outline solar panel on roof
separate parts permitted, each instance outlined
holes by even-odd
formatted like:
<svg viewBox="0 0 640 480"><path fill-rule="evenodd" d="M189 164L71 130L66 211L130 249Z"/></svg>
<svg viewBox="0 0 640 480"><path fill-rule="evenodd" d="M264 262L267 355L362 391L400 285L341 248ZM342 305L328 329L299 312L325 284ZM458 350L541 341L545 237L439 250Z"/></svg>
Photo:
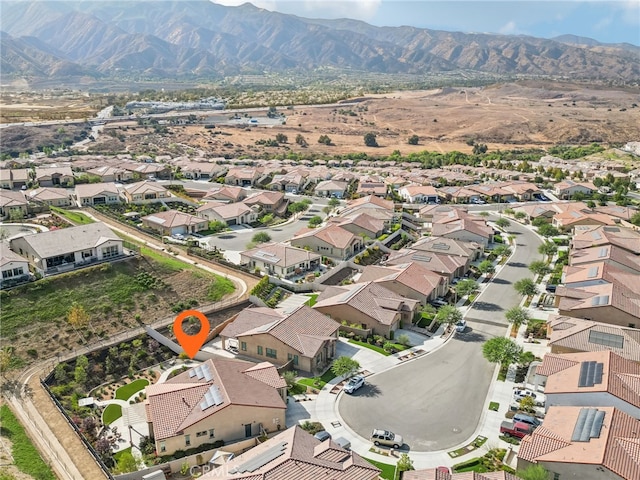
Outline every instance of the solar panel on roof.
<svg viewBox="0 0 640 480"><path fill-rule="evenodd" d="M451 246L445 243L434 243L432 247L432 248L440 250L449 250Z"/></svg>
<svg viewBox="0 0 640 480"><path fill-rule="evenodd" d="M599 232L593 231L595 232L591 232L592 238L595 240L600 240L602 238Z"/></svg>
<svg viewBox="0 0 640 480"><path fill-rule="evenodd" d="M603 423L605 412L592 408L582 408L579 413L572 435L571 442L588 442L592 438L599 438Z"/></svg>
<svg viewBox="0 0 640 480"><path fill-rule="evenodd" d="M432 257L430 256L417 255L413 255L412 258L412 260L427 262L430 262L432 259Z"/></svg>
<svg viewBox="0 0 640 480"><path fill-rule="evenodd" d="M598 276L599 267L595 266L594 267L590 267L588 273L588 278L594 278Z"/></svg>
<svg viewBox="0 0 640 480"><path fill-rule="evenodd" d="M599 362L591 361L587 361L585 362L581 362L581 367L578 385L578 387L592 387L596 384L602 384L603 367L603 363Z"/></svg>
<svg viewBox="0 0 640 480"><path fill-rule="evenodd" d="M623 349L624 347L624 337L620 335L613 334L606 332L591 330L589 333L589 337L588 341L595 344L600 345L606 346L614 348Z"/></svg>
<svg viewBox="0 0 640 480"><path fill-rule="evenodd" d="M598 257L601 258L602 258L606 257L608 253L608 248L606 247L604 247L600 249Z"/></svg>
<svg viewBox="0 0 640 480"><path fill-rule="evenodd" d="M230 473L236 474L241 473L253 472L261 468L270 462L281 456L285 453L288 442L280 442L280 443L255 456L242 464L234 468Z"/></svg>

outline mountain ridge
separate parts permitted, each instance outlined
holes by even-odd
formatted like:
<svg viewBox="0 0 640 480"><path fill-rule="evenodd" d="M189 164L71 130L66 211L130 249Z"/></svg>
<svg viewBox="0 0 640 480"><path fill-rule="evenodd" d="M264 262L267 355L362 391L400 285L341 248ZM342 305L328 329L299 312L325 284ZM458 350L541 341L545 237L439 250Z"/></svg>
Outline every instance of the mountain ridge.
<svg viewBox="0 0 640 480"><path fill-rule="evenodd" d="M185 77L221 77L243 73L277 72L299 69L307 71L328 67L377 73L422 74L462 70L503 75L561 76L612 81L632 81L640 78L640 48L630 44L603 44L591 39L566 34L553 39L480 33L449 32L411 27L377 27L358 20L344 19L333 20L311 19L261 9L250 4L229 7L202 0L151 2L147 1L47 2L3 1L0 29L7 34L2 37L2 75L18 76L22 75L49 76L61 70L103 77L114 77L122 72L168 78Z"/></svg>

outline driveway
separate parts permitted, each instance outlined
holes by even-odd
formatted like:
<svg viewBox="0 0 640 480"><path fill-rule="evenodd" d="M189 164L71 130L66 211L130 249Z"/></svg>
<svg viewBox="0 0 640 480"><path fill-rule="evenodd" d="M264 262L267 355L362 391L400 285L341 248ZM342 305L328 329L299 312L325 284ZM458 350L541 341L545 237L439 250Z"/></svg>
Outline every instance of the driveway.
<svg viewBox="0 0 640 480"><path fill-rule="evenodd" d="M384 428L403 435L407 447L414 451L439 451L458 445L473 436L479 423L495 367L483 358L481 347L487 339L505 334L508 323L504 318L504 312L520 302L521 298L512 287L513 282L531 275L526 266L540 256L536 250L542 241L534 233L513 221L508 231L516 236L517 247L514 254L495 279L481 294L466 316L468 329L463 333L457 333L453 339L433 353L369 377L366 385L351 396L340 395L338 408L340 415L350 428L361 436L369 439L372 428Z"/></svg>

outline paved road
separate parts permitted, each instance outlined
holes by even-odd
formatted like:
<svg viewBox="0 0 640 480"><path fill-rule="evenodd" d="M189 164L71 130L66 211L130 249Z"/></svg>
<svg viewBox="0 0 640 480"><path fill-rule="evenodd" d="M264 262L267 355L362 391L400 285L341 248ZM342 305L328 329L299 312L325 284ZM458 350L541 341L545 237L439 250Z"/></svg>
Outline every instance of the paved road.
<svg viewBox="0 0 640 480"><path fill-rule="evenodd" d="M519 279L532 276L526 266L533 260L538 258L537 248L541 241L534 233L513 221L508 231L516 235L517 248L514 254L492 283L488 285L466 316L468 326L465 333L458 334L443 347L428 355L370 377L367 385L351 396L341 395L339 402L340 415L353 431L368 439L372 428L384 428L403 435L407 447L414 451L438 451L455 446L471 437L476 430L495 368L483 358L481 348L483 342L492 337L504 335L508 324L504 318L504 312L522 300L510 285Z"/></svg>

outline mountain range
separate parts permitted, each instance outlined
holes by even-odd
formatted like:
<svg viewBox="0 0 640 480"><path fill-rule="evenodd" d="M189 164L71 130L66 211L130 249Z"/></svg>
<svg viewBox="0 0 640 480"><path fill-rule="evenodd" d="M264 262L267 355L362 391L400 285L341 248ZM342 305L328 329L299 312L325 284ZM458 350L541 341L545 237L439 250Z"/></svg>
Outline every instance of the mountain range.
<svg viewBox="0 0 640 480"><path fill-rule="evenodd" d="M232 75L270 72L303 71L332 68L340 71L416 74L466 70L501 75L564 76L575 78L626 81L640 79L640 47L629 44L602 44L594 40L568 35L550 39L521 36L449 32L410 27L376 27L360 21L346 19L332 20L309 19L260 9L248 3L237 7L222 6L206 0L182 1L3 1L0 25L0 70L5 77L48 77L89 76L100 78L137 75L149 78L219 78Z"/></svg>

